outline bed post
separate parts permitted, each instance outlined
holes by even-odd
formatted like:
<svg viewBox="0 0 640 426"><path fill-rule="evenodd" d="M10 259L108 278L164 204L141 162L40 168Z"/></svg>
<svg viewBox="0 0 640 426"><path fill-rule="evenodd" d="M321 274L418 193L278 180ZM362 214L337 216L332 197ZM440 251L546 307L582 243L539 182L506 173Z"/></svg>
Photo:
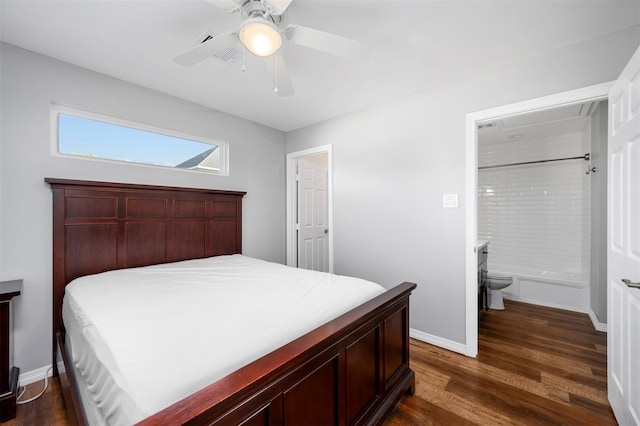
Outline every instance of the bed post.
<svg viewBox="0 0 640 426"><path fill-rule="evenodd" d="M53 253L52 276L53 283L52 292L53 313L52 336L52 353L53 375L58 377L58 370L56 362L57 354L57 334L60 333L64 338L64 333L62 321L62 300L64 295L65 279L65 275L64 254L65 250L64 243L64 190L60 188L52 187L53 199L53 236L52 247Z"/></svg>

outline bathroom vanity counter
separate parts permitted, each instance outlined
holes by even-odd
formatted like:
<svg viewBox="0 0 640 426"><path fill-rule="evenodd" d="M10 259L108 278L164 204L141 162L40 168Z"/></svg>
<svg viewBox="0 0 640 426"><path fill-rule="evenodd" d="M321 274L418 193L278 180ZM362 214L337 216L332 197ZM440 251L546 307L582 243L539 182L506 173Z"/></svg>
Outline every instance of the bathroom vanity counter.
<svg viewBox="0 0 640 426"><path fill-rule="evenodd" d="M476 249L477 257L477 272L478 294L478 309L479 313L487 307L487 290L484 284L484 275L486 274L487 268L488 247L489 241L478 239Z"/></svg>

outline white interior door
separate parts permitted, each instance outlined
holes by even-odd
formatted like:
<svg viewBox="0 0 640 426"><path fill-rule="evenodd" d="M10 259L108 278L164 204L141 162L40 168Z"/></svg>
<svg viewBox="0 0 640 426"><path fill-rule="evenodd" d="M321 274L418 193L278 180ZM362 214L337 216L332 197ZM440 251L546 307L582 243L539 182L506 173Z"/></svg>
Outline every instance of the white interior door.
<svg viewBox="0 0 640 426"><path fill-rule="evenodd" d="M325 272L329 272L328 215L328 179L326 162L307 161L302 159L297 161L298 174L298 267L308 269Z"/></svg>
<svg viewBox="0 0 640 426"><path fill-rule="evenodd" d="M608 230L608 397L618 423L622 425L640 425L640 288L633 288L633 283L640 283L640 47L634 55L609 93L609 146L608 159L609 169Z"/></svg>

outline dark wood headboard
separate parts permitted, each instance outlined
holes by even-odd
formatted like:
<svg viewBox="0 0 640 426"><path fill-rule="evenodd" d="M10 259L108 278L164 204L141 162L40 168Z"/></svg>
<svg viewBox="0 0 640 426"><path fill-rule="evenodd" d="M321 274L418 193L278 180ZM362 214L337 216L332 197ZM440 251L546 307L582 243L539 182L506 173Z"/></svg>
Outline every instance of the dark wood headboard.
<svg viewBox="0 0 640 426"><path fill-rule="evenodd" d="M246 192L199 189L45 178L53 190L53 324L54 352L56 333L63 330L61 309L65 286L76 277L117 269L135 267L242 252L242 198Z"/></svg>

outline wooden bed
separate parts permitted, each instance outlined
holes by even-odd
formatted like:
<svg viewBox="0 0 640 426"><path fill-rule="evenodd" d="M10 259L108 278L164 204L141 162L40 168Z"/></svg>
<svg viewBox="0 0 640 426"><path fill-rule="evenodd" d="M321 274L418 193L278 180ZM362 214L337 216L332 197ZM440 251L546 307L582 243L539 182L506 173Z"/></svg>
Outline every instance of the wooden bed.
<svg viewBox="0 0 640 426"><path fill-rule="evenodd" d="M414 393L414 373L409 367L409 296L416 284L402 283L394 288L213 383L141 422L145 425L188 424L240 424L244 425L315 424L331 425L380 424L406 392ZM85 424L72 369L64 345L65 332L61 312L65 286L77 277L109 270L134 267L242 252L242 192L68 180L46 178L53 191L53 322L54 374L60 378L69 417L72 423Z"/></svg>

